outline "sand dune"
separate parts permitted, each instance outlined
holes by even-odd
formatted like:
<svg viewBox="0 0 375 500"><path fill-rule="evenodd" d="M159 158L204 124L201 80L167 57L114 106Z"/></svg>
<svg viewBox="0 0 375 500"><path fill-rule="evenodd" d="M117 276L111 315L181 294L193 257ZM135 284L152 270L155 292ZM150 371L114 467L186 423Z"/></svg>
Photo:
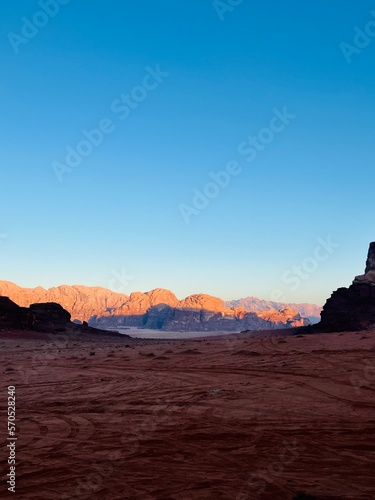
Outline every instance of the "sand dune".
<svg viewBox="0 0 375 500"><path fill-rule="evenodd" d="M252 338L244 334L216 338L173 341L150 341L119 338L57 336L19 332L0 332L2 377L1 410L5 408L6 386L16 385L17 403L17 489L13 499L125 499L200 500L293 499L299 491L323 499L374 499L375 493L375 332L288 337L275 336ZM11 498L2 481L1 497ZM1 460L2 470L9 468L2 453ZM3 432L2 449L7 445Z"/></svg>

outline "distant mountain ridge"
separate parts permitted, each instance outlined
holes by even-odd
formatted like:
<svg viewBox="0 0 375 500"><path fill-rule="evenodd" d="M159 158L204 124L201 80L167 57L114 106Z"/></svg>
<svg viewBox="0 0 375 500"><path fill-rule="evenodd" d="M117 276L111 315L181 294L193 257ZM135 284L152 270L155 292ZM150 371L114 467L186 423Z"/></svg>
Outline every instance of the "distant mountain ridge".
<svg viewBox="0 0 375 500"><path fill-rule="evenodd" d="M285 307L289 307L299 312L302 317L309 319L312 324L316 323L320 321L320 314L322 310L322 307L314 304L302 303L282 303L271 301L267 301L250 296L242 299L228 301L224 302L227 307L244 307L246 310L254 312L262 311L271 309L280 310Z"/></svg>
<svg viewBox="0 0 375 500"><path fill-rule="evenodd" d="M292 307L288 304L282 304L264 301L251 297L225 303L219 298L204 294L193 294L180 301L171 291L159 288L148 292L134 292L129 295L122 294L100 287L89 287L78 285L63 285L47 289L41 287L31 288L23 288L7 281L0 281L0 295L8 297L22 307L27 307L31 304L38 303L55 302L61 304L72 316L73 320L86 321L92 326L102 328L117 328L133 326L155 329L192 331L193 330L212 331L216 330L237 331L248 329L256 330L305 326L309 320L301 318L300 311L316 313L318 306L303 304Z"/></svg>

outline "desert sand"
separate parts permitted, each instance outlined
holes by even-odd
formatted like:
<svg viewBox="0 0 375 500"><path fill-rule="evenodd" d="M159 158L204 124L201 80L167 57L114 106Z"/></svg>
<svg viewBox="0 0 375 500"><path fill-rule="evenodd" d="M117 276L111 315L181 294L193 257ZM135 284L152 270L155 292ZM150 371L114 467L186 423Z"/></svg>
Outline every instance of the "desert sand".
<svg viewBox="0 0 375 500"><path fill-rule="evenodd" d="M120 499L201 500L292 499L303 493L319 499L375 499L375 332L293 336L276 336L275 332L254 338L246 334L204 339L147 341L118 337L55 335L2 331L0 335L2 382L0 399L2 415L1 464L2 470L1 497L23 499ZM16 494L7 493L4 477L7 471L5 402L7 385L16 386L17 455Z"/></svg>

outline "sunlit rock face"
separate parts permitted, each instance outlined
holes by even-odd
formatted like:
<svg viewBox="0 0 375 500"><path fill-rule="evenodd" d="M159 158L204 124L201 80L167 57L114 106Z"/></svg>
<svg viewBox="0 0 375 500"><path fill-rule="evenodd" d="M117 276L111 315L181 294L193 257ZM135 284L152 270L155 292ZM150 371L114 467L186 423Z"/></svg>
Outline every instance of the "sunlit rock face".
<svg viewBox="0 0 375 500"><path fill-rule="evenodd" d="M352 285L348 288L340 288L332 294L326 303L321 314L321 322L319 326L321 331L354 331L375 329L375 242L370 244L366 263L365 274L355 277Z"/></svg>
<svg viewBox="0 0 375 500"><path fill-rule="evenodd" d="M70 312L73 320L87 321L95 314L108 312L121 307L129 298L127 295L118 293L99 287L73 286L63 285L51 288L47 290L41 287L31 288L26 288L20 287L13 283L6 281L0 281L0 296L5 296L9 298L20 306L27 307L34 303L45 303L54 302L60 304L65 309Z"/></svg>
<svg viewBox="0 0 375 500"><path fill-rule="evenodd" d="M322 307L315 304L301 303L290 303L290 304L264 300L251 296L243 298L225 302L225 306L236 309L240 308L246 312L256 312L274 310L280 311L287 307L292 309L298 312L302 318L307 318L314 324L319 323Z"/></svg>
<svg viewBox="0 0 375 500"><path fill-rule="evenodd" d="M87 321L92 326L99 328L109 328L140 327L170 331L218 331L266 330L302 326L309 324L308 320L303 318L294 307L284 306L277 310L267 303L257 310L250 310L245 307L232 305L217 297L205 294L193 294L180 301L171 290L158 288L145 293L139 292L134 292L128 295L113 292L100 287L70 286L64 285L46 290L41 287L30 289L20 287L10 282L0 281L0 295L6 295L18 304L27 307L31 304L53 302L61 304L71 315L73 321L77 322Z"/></svg>
<svg viewBox="0 0 375 500"><path fill-rule="evenodd" d="M166 331L227 331L232 332L248 330L266 330L288 328L308 325L309 321L301 317L297 311L289 307L285 307L279 311L272 309L265 311L251 312L241 307L227 307L222 299L205 294L194 294L180 301L179 302L171 292L164 290L157 293L149 292L145 294L131 294L128 301L122 307L102 315L91 318L90 325L102 328L141 327ZM152 300L150 301L147 295L152 295Z"/></svg>

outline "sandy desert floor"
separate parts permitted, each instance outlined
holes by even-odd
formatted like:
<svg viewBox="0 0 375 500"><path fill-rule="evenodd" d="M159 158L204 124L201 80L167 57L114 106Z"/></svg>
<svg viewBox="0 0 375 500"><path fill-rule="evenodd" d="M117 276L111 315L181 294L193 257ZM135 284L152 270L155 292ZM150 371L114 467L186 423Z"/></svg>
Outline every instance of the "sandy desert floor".
<svg viewBox="0 0 375 500"><path fill-rule="evenodd" d="M49 335L20 332L0 332L1 362L1 471L0 497L22 499L97 499L226 500L311 498L296 495L301 492L319 499L375 499L375 332L254 338L244 334L198 340L146 341L118 337ZM7 426L5 414L8 384L16 387L17 443L16 494L8 493L4 475L10 470L7 461Z"/></svg>

